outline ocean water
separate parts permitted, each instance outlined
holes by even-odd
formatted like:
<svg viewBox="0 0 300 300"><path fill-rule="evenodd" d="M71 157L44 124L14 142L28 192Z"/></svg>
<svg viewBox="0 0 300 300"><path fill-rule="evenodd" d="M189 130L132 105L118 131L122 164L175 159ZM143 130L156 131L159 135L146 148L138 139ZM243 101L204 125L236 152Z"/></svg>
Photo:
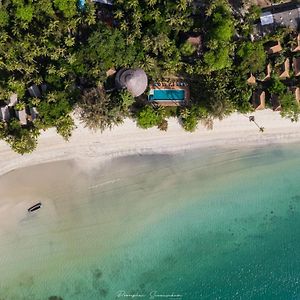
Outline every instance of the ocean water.
<svg viewBox="0 0 300 300"><path fill-rule="evenodd" d="M174 155L146 155L121 158L97 165L92 169L85 169L83 160L79 165L71 161L41 165L13 171L0 178L0 300L116 299L300 299L300 145L296 145L272 146L249 150L200 150ZM28 214L25 209L38 200L42 200L43 208L34 214Z"/></svg>

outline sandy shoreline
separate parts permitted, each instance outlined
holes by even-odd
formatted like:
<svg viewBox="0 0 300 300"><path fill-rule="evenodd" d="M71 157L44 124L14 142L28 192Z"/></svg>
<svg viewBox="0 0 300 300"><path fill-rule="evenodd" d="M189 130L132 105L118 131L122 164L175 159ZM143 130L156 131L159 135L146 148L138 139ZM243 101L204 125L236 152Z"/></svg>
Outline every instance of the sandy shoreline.
<svg viewBox="0 0 300 300"><path fill-rule="evenodd" d="M110 158L135 154L175 153L175 152L199 148L216 148L220 147L225 148L239 148L253 146L260 146L277 143L290 143L300 141L300 123L293 123L287 119L282 119L280 115L270 110L259 111L254 113L256 122L266 130L261 133L255 124L249 121L245 115L234 113L229 117L221 121L214 121L214 130L208 130L200 124L197 131L193 133L188 133L183 130L176 119L169 119L169 128L167 132L163 132L155 128L144 130L137 128L135 123L128 119L120 126L104 132L92 132L85 128L77 121L77 128L74 132L69 142L65 142L60 136L58 136L55 130L51 129L41 134L39 140L37 149L31 154L21 156L13 152L5 142L0 141L0 175L4 174L15 169L38 164L55 161L73 159L79 161L81 165L88 166L92 166L96 162L100 162Z"/></svg>

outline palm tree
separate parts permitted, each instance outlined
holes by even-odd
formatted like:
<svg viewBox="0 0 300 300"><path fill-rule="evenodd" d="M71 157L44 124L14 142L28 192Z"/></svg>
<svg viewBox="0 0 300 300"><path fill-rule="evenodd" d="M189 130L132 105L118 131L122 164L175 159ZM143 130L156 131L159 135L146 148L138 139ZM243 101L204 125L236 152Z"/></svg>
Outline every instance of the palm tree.
<svg viewBox="0 0 300 300"><path fill-rule="evenodd" d="M102 85L85 91L80 102L79 101L77 112L82 122L90 129L95 130L99 129L102 131L108 128L110 129L114 126L119 124L123 122L123 113L119 105L115 105L109 95L105 91Z"/></svg>

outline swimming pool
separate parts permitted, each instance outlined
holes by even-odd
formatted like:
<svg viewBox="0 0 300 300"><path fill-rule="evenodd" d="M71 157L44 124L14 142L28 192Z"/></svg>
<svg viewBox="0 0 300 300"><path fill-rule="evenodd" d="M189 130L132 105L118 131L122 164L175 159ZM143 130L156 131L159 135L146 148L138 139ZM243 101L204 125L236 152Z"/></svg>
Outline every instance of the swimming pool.
<svg viewBox="0 0 300 300"><path fill-rule="evenodd" d="M149 100L152 101L184 101L185 99L185 90L180 90L182 89L177 90L171 89L160 89L162 90L157 89L153 90L150 90L149 96Z"/></svg>

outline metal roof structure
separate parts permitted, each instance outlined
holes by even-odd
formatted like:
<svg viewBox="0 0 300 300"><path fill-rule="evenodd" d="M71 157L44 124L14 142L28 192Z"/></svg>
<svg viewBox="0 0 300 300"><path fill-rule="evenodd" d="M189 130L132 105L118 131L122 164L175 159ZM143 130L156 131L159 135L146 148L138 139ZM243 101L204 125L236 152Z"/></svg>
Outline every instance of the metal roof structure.
<svg viewBox="0 0 300 300"><path fill-rule="evenodd" d="M113 5L113 0L93 0L93 2L95 2L109 5Z"/></svg>
<svg viewBox="0 0 300 300"><path fill-rule="evenodd" d="M262 12L260 19L261 25L264 25L262 26L272 24L274 23L274 19L272 13L268 11L263 13Z"/></svg>

